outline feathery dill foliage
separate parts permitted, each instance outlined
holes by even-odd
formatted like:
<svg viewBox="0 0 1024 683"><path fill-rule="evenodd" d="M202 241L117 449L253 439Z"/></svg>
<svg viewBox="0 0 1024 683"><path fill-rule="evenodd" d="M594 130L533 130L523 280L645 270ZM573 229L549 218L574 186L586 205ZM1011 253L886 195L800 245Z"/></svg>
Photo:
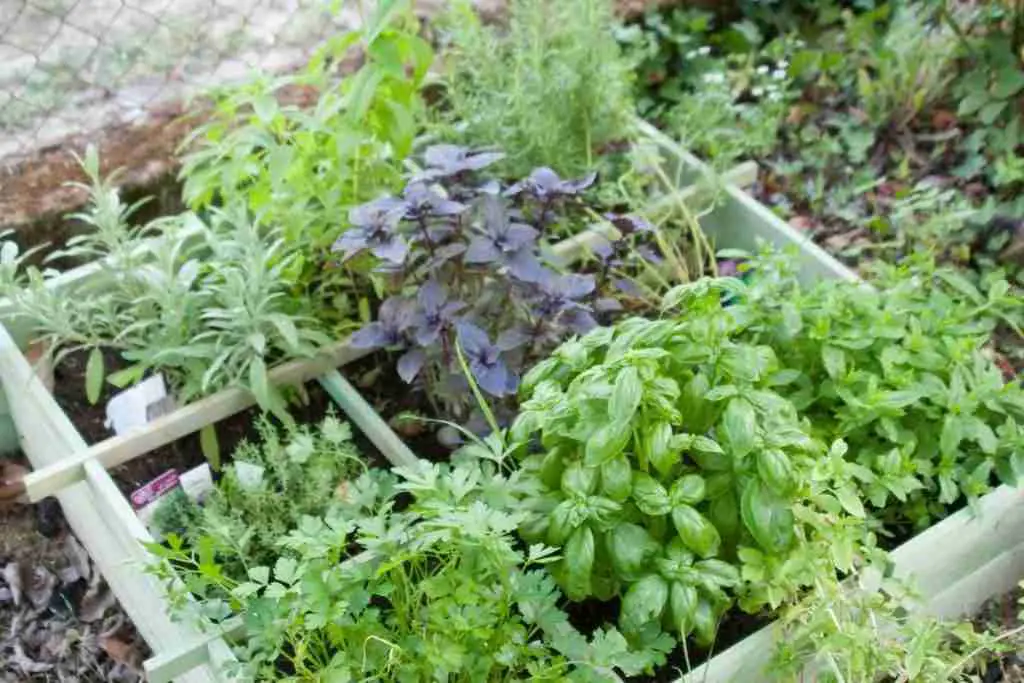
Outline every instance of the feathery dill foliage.
<svg viewBox="0 0 1024 683"><path fill-rule="evenodd" d="M468 145L495 145L508 154L503 169L511 176L521 176L538 166L549 166L564 175L578 175L592 168L592 153L602 146L623 138L633 105L631 99L631 69L612 34L614 20L610 0L512 0L507 28L485 26L464 2L449 14L447 22L451 44L447 67L448 121L453 123Z"/></svg>

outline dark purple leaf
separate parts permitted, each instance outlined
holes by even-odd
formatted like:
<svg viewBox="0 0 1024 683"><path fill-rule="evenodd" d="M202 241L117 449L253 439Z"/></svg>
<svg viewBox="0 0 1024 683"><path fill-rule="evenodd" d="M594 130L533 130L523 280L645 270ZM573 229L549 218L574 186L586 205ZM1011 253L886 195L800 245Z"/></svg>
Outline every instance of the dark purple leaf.
<svg viewBox="0 0 1024 683"><path fill-rule="evenodd" d="M594 304L595 310L599 312L614 312L621 311L623 308L619 301L613 298L605 297L597 300Z"/></svg>
<svg viewBox="0 0 1024 683"><path fill-rule="evenodd" d="M372 253L379 258L396 265L400 265L404 263L408 252L408 246L402 238L396 235L381 242L372 248Z"/></svg>
<svg viewBox="0 0 1024 683"><path fill-rule="evenodd" d="M525 249L504 256L504 263L512 276L526 283L536 283L548 276L552 272L542 266L536 255Z"/></svg>
<svg viewBox="0 0 1024 683"><path fill-rule="evenodd" d="M572 189L573 193L578 193L589 188L596 182L598 173L592 172L581 178L573 181L566 181L566 186Z"/></svg>
<svg viewBox="0 0 1024 683"><path fill-rule="evenodd" d="M432 312L439 311L444 304L447 298L443 288L436 280L431 279L423 285L420 289L417 297L420 305L424 310Z"/></svg>
<svg viewBox="0 0 1024 683"><path fill-rule="evenodd" d="M625 214L607 213L603 216L624 236L640 233L647 233L655 231L653 226L646 220L637 216Z"/></svg>
<svg viewBox="0 0 1024 683"><path fill-rule="evenodd" d="M401 356L397 363L397 371L402 380L407 383L411 383L419 373L424 365L426 360L426 353L421 349L412 349Z"/></svg>
<svg viewBox="0 0 1024 683"><path fill-rule="evenodd" d="M471 323L463 320L458 322L456 326L458 334L459 342L467 356L473 357L485 353L492 348L488 336L482 329Z"/></svg>
<svg viewBox="0 0 1024 683"><path fill-rule="evenodd" d="M518 378L510 371L501 357L501 351L496 345L492 345L486 333L478 327L466 321L460 321L457 325L460 345L466 357L468 366L481 389L492 395L500 397L514 391L518 383Z"/></svg>
<svg viewBox="0 0 1024 683"><path fill-rule="evenodd" d="M462 254L466 251L466 245L459 243L453 243L437 248L434 252L433 257L427 262L426 266L428 270L433 271L438 269L451 259Z"/></svg>
<svg viewBox="0 0 1024 683"><path fill-rule="evenodd" d="M463 259L465 263L470 264L491 263L500 259L501 255L500 249L494 244L493 240L485 236L477 236L472 239L466 252Z"/></svg>
<svg viewBox="0 0 1024 683"><path fill-rule="evenodd" d="M496 346L503 351L510 351L519 347L528 342L531 338L530 332L521 325L517 325L502 332L496 341Z"/></svg>
<svg viewBox="0 0 1024 683"><path fill-rule="evenodd" d="M638 297L642 295L642 292L634 282L628 279L621 278L613 280L613 285L618 289L628 295Z"/></svg>
<svg viewBox="0 0 1024 683"><path fill-rule="evenodd" d="M472 151L460 146L445 144L431 146L425 151L424 160L427 166L427 170L417 176L414 180L428 180L452 176L469 171L477 171L487 167L503 159L505 155L499 152L483 151Z"/></svg>
<svg viewBox="0 0 1024 683"><path fill-rule="evenodd" d="M595 281L592 275L572 274L562 276L557 279L555 284L556 290L567 298L573 300L577 300L588 295L594 291L595 285Z"/></svg>
<svg viewBox="0 0 1024 683"><path fill-rule="evenodd" d="M596 257L602 261L610 261L615 252L612 242L602 236L597 235L590 244L590 250Z"/></svg>
<svg viewBox="0 0 1024 683"><path fill-rule="evenodd" d="M597 327L597 323L588 310L580 308L565 310L561 317L560 322L565 325L576 334L585 334Z"/></svg>
<svg viewBox="0 0 1024 683"><path fill-rule="evenodd" d="M650 263L655 264L661 263L663 259L660 253L656 249L649 245L637 245L634 250L641 258Z"/></svg>
<svg viewBox="0 0 1024 683"><path fill-rule="evenodd" d="M399 341L389 327L379 322L371 322L354 333L350 338L350 344L353 348L364 349L369 349L384 348L395 344Z"/></svg>
<svg viewBox="0 0 1024 683"><path fill-rule="evenodd" d="M343 252L343 258L347 260L363 250L371 250L376 256L392 263L402 264L408 251L404 241L396 232L405 212L405 203L390 197L385 197L352 209L349 214L351 226L338 238L331 250Z"/></svg>
<svg viewBox="0 0 1024 683"><path fill-rule="evenodd" d="M411 182L402 193L405 201L405 218L412 220L428 217L441 217L457 215L468 209L466 205L451 200L422 182Z"/></svg>
<svg viewBox="0 0 1024 683"><path fill-rule="evenodd" d="M513 223L507 226L504 237L504 251L516 251L525 247L532 247L537 239L538 234L537 230L530 226L523 224Z"/></svg>
<svg viewBox="0 0 1024 683"><path fill-rule="evenodd" d="M536 169L526 178L514 184L505 192L505 196L515 196L525 192L541 200L545 200L562 196L574 196L591 186L596 180L596 173L592 173L580 179L574 180L562 180L555 171L546 167L541 167Z"/></svg>

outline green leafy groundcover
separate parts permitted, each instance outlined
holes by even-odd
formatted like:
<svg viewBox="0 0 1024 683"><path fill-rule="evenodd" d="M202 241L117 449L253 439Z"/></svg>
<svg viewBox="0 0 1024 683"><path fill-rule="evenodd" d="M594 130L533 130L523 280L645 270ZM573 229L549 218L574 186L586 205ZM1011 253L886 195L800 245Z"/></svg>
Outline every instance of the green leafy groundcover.
<svg viewBox="0 0 1024 683"><path fill-rule="evenodd" d="M735 599L747 612L780 605L820 578L851 570L874 544L874 536L907 525L920 528L991 489L994 477L1015 484L1020 476L1024 446L1018 422L1024 415L1024 397L1017 382L1006 384L985 349L992 329L1002 309L1019 306L999 281L984 295L951 272L922 263L880 274L878 290L845 281L800 288L784 258L770 256L756 263L750 283L731 278L707 279L677 288L666 296L665 308L679 312L663 320L631 319L566 343L524 377L522 411L511 431L515 449L526 453L522 475L535 483L535 493L524 501L532 513L521 531L526 539L562 548L552 573L571 599L623 597L619 624L626 635L644 639L664 628L707 644L713 639L719 617Z"/></svg>

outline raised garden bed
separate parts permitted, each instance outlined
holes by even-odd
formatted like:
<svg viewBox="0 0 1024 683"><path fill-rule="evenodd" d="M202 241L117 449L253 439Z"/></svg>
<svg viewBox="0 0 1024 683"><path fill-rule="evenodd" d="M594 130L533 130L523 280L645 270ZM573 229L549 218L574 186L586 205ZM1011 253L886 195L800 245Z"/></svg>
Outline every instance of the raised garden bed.
<svg viewBox="0 0 1024 683"><path fill-rule="evenodd" d="M170 622L158 585L140 569L148 557L140 543L153 540L112 481L107 469L127 462L248 408L254 401L244 389L227 389L151 422L147 428L88 446L35 375L14 339L20 333L14 320L13 333L0 332L0 380L11 403L11 422L21 448L37 470L25 480L27 494L34 500L56 494L72 525L156 655L145 665L151 680L221 680L219 668L232 657L225 641L218 635L201 634L184 625ZM1012 586L1021 575L1024 511L1024 497L1005 487L981 499L978 515L965 509L898 548L893 554L897 574L915 577L928 609L944 616L964 614ZM702 227L718 247L752 249L760 239L778 246L796 245L800 250L800 278L809 283L821 278L857 278L731 182L716 184L705 167L651 127L639 123L642 133L678 162L675 176L692 200L700 187L716 186L722 191L713 209L701 218ZM271 371L274 383L298 385L318 378L330 395L392 463L407 463L413 455L399 438L334 368L353 362L365 354L341 342L313 360L289 362ZM770 626L718 655L683 679L689 681L757 680L770 648L772 633ZM558 245L555 251L568 262L581 255L590 237L584 234ZM90 265L65 274L54 286L71 287L95 270ZM750 169L741 169L726 176L741 182Z"/></svg>

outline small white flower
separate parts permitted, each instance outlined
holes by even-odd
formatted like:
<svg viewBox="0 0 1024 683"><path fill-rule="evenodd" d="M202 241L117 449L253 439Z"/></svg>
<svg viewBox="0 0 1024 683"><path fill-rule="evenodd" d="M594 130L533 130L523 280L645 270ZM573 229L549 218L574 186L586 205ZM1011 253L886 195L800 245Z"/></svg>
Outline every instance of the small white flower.
<svg viewBox="0 0 1024 683"><path fill-rule="evenodd" d="M690 50L685 54L685 58L688 59L694 59L697 55L698 54L696 50Z"/></svg>
<svg viewBox="0 0 1024 683"><path fill-rule="evenodd" d="M711 51L709 46L703 46L699 48L698 52L701 56L705 56L709 55Z"/></svg>
<svg viewBox="0 0 1024 683"><path fill-rule="evenodd" d="M762 65L758 67L757 68L757 73L761 75L765 75L769 73L769 67L766 65Z"/></svg>
<svg viewBox="0 0 1024 683"><path fill-rule="evenodd" d="M785 70L781 69L777 69L772 72L772 78L777 80L781 80L785 79L787 75Z"/></svg>
<svg viewBox="0 0 1024 683"><path fill-rule="evenodd" d="M708 73L703 76L703 81L708 84L719 84L724 83L725 78L724 73L714 72L712 73Z"/></svg>
<svg viewBox="0 0 1024 683"><path fill-rule="evenodd" d="M753 87L751 92L754 97L759 98L763 96L765 92L765 89L759 86Z"/></svg>
<svg viewBox="0 0 1024 683"><path fill-rule="evenodd" d="M789 62L785 59L782 59L778 61L777 65L778 69L785 69L789 66Z"/></svg>
<svg viewBox="0 0 1024 683"><path fill-rule="evenodd" d="M768 97L769 101L776 102L781 101L781 95L778 91L774 91L769 93Z"/></svg>

